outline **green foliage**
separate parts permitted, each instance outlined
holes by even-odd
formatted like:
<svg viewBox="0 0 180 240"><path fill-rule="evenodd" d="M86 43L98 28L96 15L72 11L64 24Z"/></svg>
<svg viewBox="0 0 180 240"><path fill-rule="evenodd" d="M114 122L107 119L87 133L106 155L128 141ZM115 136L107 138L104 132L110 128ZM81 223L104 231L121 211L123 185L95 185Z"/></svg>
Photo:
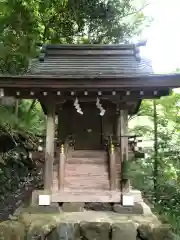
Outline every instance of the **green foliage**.
<svg viewBox="0 0 180 240"><path fill-rule="evenodd" d="M8 200L11 198L15 198L17 196L15 196L21 188L27 184L32 178L32 177L37 175L36 166L28 157L26 152L22 145L21 147L17 147L3 155L0 155L0 182L1 186L0 193L0 205L6 207L7 207Z"/></svg>
<svg viewBox="0 0 180 240"><path fill-rule="evenodd" d="M44 122L45 118L41 109L38 105L36 106L29 113L28 111L30 107L31 103L31 101L22 100L19 106L18 112L18 116L17 117L14 113L14 108L13 106L9 107L1 105L0 106L0 116L1 114L0 123L0 128L2 133L6 133L10 134L13 138L13 136L17 136L18 134L22 135L26 138L32 138L29 136L42 135L44 132L44 126L45 128Z"/></svg>
<svg viewBox="0 0 180 240"><path fill-rule="evenodd" d="M52 0L54 1L46 0L48 1L41 0L37 1L33 0L5 0L0 2L0 41L1 57L0 61L1 71L4 72L16 73L23 72L27 69L29 61L32 57L36 55L37 44L52 43L115 43L128 41L133 36L139 34L142 29L142 26L146 25L149 21L142 12L143 7L135 1L127 0L90 0L70 0L62 1Z"/></svg>
<svg viewBox="0 0 180 240"><path fill-rule="evenodd" d="M22 100L19 107L19 112L18 119L21 119L22 122L20 123L24 125L23 128L24 129L26 128L32 134L34 134L38 136L44 135L45 129L45 116L42 110L40 103L37 100L33 108L32 110L31 107L33 101L29 100Z"/></svg>
<svg viewBox="0 0 180 240"><path fill-rule="evenodd" d="M166 97L162 97L161 99L156 101L157 105L157 113L158 135L158 152L157 159L158 171L158 175L154 176L154 152L151 150L148 154L149 157L143 160L134 162L131 167L134 173L133 183L135 187L142 190L145 196L154 206L155 211L158 211L161 216L163 221L171 223L174 229L174 231L180 235L180 221L179 217L180 201L180 183L179 179L180 167L180 152L179 148L180 138L179 124L180 118L180 94L173 92L170 96ZM152 140L154 136L153 125L153 108L152 101L147 100L142 103L141 109L138 115L148 118L149 127L145 126L136 125L132 131L140 133L145 136L147 140ZM154 201L154 195L155 197L153 182L153 177L157 178L156 179L158 184L156 191L159 200L156 204ZM136 116L139 118L141 116Z"/></svg>
<svg viewBox="0 0 180 240"><path fill-rule="evenodd" d="M0 205L6 204L7 199L11 196L16 193L22 184L26 184L28 178L36 169L36 164L28 157L28 153L34 149L37 149L38 143L38 139L37 135L44 135L44 116L40 107L37 103L29 113L30 106L31 108L32 101L24 100L20 102L18 112L18 117L14 113L14 106L6 106L0 105L0 116L1 114L0 123L0 183L1 187L0 192Z"/></svg>

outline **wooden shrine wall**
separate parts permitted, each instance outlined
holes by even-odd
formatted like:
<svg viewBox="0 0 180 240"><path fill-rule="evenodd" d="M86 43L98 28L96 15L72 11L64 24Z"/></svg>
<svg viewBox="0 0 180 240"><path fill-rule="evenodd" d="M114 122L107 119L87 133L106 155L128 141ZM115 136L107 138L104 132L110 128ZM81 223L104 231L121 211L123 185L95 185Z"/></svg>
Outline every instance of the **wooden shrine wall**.
<svg viewBox="0 0 180 240"><path fill-rule="evenodd" d="M76 141L76 145L77 149L100 149L102 146L102 141L103 137L110 135L115 135L116 127L116 107L112 105L108 105L104 107L106 111L103 117L100 116L100 112L97 108L95 102L91 102L87 103L81 103L81 108L83 112L83 115L79 114L76 110L72 103L63 107L59 113L59 129L58 134L60 138L64 141L67 135L73 134Z"/></svg>

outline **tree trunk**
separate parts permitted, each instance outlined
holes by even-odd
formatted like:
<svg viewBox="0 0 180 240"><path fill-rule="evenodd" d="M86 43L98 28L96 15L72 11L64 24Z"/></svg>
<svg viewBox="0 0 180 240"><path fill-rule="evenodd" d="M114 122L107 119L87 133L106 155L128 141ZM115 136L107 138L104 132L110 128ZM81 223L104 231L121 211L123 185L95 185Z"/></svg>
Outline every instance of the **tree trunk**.
<svg viewBox="0 0 180 240"><path fill-rule="evenodd" d="M28 116L34 108L36 104L36 99L34 99L31 104L27 113Z"/></svg>
<svg viewBox="0 0 180 240"><path fill-rule="evenodd" d="M26 114L25 119L27 122L29 120L29 116L31 112L34 108L36 104L36 99L34 99L31 104Z"/></svg>
<svg viewBox="0 0 180 240"><path fill-rule="evenodd" d="M18 117L19 107L19 99L16 99L15 102L15 116Z"/></svg>

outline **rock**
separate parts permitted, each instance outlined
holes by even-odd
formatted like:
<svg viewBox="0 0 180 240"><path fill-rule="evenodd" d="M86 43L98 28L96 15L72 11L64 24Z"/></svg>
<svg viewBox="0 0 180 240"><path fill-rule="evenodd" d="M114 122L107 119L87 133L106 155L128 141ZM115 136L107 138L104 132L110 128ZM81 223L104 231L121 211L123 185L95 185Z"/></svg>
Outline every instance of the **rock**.
<svg viewBox="0 0 180 240"><path fill-rule="evenodd" d="M14 212L13 216L18 217L23 211L23 207L21 206L17 208Z"/></svg>
<svg viewBox="0 0 180 240"><path fill-rule="evenodd" d="M91 203L86 203L84 208L87 210L102 211L112 211L112 205L108 203L99 203L93 202Z"/></svg>
<svg viewBox="0 0 180 240"><path fill-rule="evenodd" d="M152 240L152 236L153 226L149 224L141 224L138 228L137 230L138 234L142 240L143 239Z"/></svg>
<svg viewBox="0 0 180 240"><path fill-rule="evenodd" d="M11 215L11 213L8 217L8 219L14 221L18 220L18 217L14 215Z"/></svg>
<svg viewBox="0 0 180 240"><path fill-rule="evenodd" d="M137 231L140 238L145 240L148 239L146 240L151 240L152 238L152 226L149 224L142 224L138 227Z"/></svg>
<svg viewBox="0 0 180 240"><path fill-rule="evenodd" d="M150 207L144 202L143 201L140 203L143 209L143 214L146 215L152 215L153 214Z"/></svg>
<svg viewBox="0 0 180 240"><path fill-rule="evenodd" d="M114 204L113 207L113 211L121 214L143 214L143 208L141 204L139 203L135 203L134 206L123 206L120 204Z"/></svg>
<svg viewBox="0 0 180 240"><path fill-rule="evenodd" d="M21 214L18 219L19 221L20 222L24 224L27 231L27 240L33 239L37 239L41 237L44 237L45 235L50 233L55 229L57 225L60 220L60 214L39 214L41 213L34 214L36 213L32 214L27 212L25 214L25 212Z"/></svg>
<svg viewBox="0 0 180 240"><path fill-rule="evenodd" d="M112 226L112 240L136 240L137 234L136 228L133 222L131 221L128 221L126 222L113 223Z"/></svg>
<svg viewBox="0 0 180 240"><path fill-rule="evenodd" d="M80 225L80 230L82 239L91 240L109 240L110 230L110 223L104 222L81 222Z"/></svg>
<svg viewBox="0 0 180 240"><path fill-rule="evenodd" d="M125 214L143 214L144 216L146 215L148 216L153 215L153 214L149 206L142 201L140 202L136 202L135 201L134 206L123 206L120 204L114 204L113 207L113 211L118 213Z"/></svg>
<svg viewBox="0 0 180 240"><path fill-rule="evenodd" d="M54 234L54 239L67 240L67 239L74 240L79 240L80 238L80 227L78 223L60 223L57 227L53 234ZM56 236L55 234L56 231Z"/></svg>
<svg viewBox="0 0 180 240"><path fill-rule="evenodd" d="M66 212L62 212L60 215L59 212L53 213L49 213L44 214L44 211L37 211L38 207L30 207L28 208L21 208L20 215L18 214L17 215L19 223L25 227L27 234L26 240L42 238L46 236L48 240L67 240L67 238L73 240L77 240L81 239L92 240L140 240L140 239L147 240L163 240L163 236L168 236L167 240L171 240L169 233L169 228L163 227L153 214L148 216L141 214L138 215L134 214L120 214L109 211L102 211ZM10 222L16 222L15 220Z"/></svg>
<svg viewBox="0 0 180 240"><path fill-rule="evenodd" d="M30 239L37 240L38 240L42 238L49 234L56 228L57 224L57 222L51 218L39 218L41 219L34 220L30 225L27 231L27 240L32 240Z"/></svg>
<svg viewBox="0 0 180 240"><path fill-rule="evenodd" d="M173 240L174 238L173 233L172 233L170 225L162 224L158 226L153 226L149 224L143 224L139 226L137 230L140 238L146 240Z"/></svg>
<svg viewBox="0 0 180 240"><path fill-rule="evenodd" d="M139 224L137 225L149 224L155 226L155 225L158 226L161 224L157 217L153 214L149 215L139 215L131 214L133 215L128 215L129 218L133 221L137 223Z"/></svg>
<svg viewBox="0 0 180 240"><path fill-rule="evenodd" d="M3 240L24 240L25 238L25 227L22 223L14 221L5 221L0 223L0 239Z"/></svg>
<svg viewBox="0 0 180 240"><path fill-rule="evenodd" d="M83 212L84 210L84 203L78 203L74 202L76 203L71 203L65 202L64 204L63 202L62 208L61 206L62 211L67 212Z"/></svg>
<svg viewBox="0 0 180 240"><path fill-rule="evenodd" d="M61 210L58 204L54 205L51 204L50 206L32 206L25 208L20 208L19 210L15 211L14 215L17 216L21 215L19 214L27 213L27 212L31 214L57 214L61 212Z"/></svg>
<svg viewBox="0 0 180 240"><path fill-rule="evenodd" d="M173 240L174 238L172 231L171 226L167 224L163 224L157 227L154 227L152 231L152 239L155 240Z"/></svg>

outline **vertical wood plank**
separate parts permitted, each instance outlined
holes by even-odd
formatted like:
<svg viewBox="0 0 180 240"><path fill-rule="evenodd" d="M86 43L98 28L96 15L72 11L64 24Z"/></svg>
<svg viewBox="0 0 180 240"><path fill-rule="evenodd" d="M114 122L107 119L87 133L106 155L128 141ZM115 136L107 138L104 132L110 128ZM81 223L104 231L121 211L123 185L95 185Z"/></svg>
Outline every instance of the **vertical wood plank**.
<svg viewBox="0 0 180 240"><path fill-rule="evenodd" d="M58 125L57 129L58 137L57 135L58 143L60 143L61 135L60 137L61 133L61 124L62 124L60 120L61 115L60 117L60 110L58 113Z"/></svg>
<svg viewBox="0 0 180 240"><path fill-rule="evenodd" d="M110 155L110 160L109 158L110 162L110 186L111 190L115 190L116 188L116 162L115 155L114 146L111 146Z"/></svg>
<svg viewBox="0 0 180 240"><path fill-rule="evenodd" d="M116 113L116 139L119 145L120 146L116 147L116 170L117 168L116 175L116 187L119 189L121 189L121 162L122 160L120 148L121 140L121 117L120 113L119 106L117 106Z"/></svg>
<svg viewBox="0 0 180 240"><path fill-rule="evenodd" d="M64 152L64 145L61 145L60 155L59 160L59 182L58 180L59 184L59 190L62 190L60 191L64 190L64 183L65 167L65 157L66 159Z"/></svg>
<svg viewBox="0 0 180 240"><path fill-rule="evenodd" d="M120 143L121 138L120 140L121 134L121 117L120 112L121 111L117 110L117 115L116 120L117 118L116 122L117 120L116 125L117 123L116 130L116 137L119 143Z"/></svg>
<svg viewBox="0 0 180 240"><path fill-rule="evenodd" d="M54 153L54 145L55 127L55 104L53 105L47 105L47 111L46 130L46 144L45 157L44 176L44 189L50 191L52 187L53 181L53 171Z"/></svg>
<svg viewBox="0 0 180 240"><path fill-rule="evenodd" d="M128 161L128 154L129 150L128 143L128 111L126 110L120 110L120 147L121 157L121 161ZM122 190L124 192L129 192L130 186L130 181L128 180L123 183Z"/></svg>

